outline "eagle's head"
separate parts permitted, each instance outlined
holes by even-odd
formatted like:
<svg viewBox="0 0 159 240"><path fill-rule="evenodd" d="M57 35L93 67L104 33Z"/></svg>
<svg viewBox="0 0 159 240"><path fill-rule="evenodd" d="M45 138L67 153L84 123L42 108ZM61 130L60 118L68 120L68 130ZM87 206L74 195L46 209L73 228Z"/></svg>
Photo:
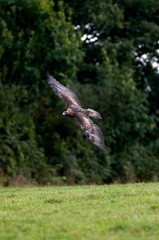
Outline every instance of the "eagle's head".
<svg viewBox="0 0 159 240"><path fill-rule="evenodd" d="M61 114L64 116L66 116L73 117L74 115L74 113L72 109L70 108L69 108Z"/></svg>

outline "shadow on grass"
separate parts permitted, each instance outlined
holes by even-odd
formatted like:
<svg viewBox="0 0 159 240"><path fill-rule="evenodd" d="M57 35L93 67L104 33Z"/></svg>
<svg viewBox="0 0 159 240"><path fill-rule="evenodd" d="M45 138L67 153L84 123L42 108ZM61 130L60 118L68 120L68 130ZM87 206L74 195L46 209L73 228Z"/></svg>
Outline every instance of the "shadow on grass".
<svg viewBox="0 0 159 240"><path fill-rule="evenodd" d="M44 202L44 203L49 204L59 204L63 202L62 199L57 199L51 198L53 199L48 199L45 201Z"/></svg>

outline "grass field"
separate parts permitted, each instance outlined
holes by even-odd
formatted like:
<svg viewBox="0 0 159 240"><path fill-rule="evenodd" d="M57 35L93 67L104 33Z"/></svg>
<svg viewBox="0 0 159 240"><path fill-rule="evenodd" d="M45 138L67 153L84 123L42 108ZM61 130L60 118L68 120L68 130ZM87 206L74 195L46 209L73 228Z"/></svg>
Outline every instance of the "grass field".
<svg viewBox="0 0 159 240"><path fill-rule="evenodd" d="M44 187L10 188L0 188L0 239L5 240L54 240L58 239L67 240L107 240L125 240L138 239L142 240L151 239L159 239L159 183L149 183L145 184L110 185L98 186L82 186L60 187Z"/></svg>

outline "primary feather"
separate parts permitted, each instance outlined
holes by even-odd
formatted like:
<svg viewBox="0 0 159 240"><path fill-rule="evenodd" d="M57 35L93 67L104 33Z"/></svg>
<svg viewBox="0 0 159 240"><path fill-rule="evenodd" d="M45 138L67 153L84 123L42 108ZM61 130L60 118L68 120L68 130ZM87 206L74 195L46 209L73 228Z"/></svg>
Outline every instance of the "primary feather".
<svg viewBox="0 0 159 240"><path fill-rule="evenodd" d="M61 97L67 106L71 105L72 104L79 105L80 107L80 102L78 98L74 93L73 91L59 83L57 80L50 75L48 74L47 80L49 85L59 96L60 97Z"/></svg>

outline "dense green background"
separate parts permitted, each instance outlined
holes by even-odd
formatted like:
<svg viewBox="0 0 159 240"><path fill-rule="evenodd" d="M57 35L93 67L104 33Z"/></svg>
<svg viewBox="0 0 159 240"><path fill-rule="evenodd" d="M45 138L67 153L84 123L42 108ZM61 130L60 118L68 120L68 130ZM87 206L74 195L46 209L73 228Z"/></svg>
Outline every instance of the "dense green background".
<svg viewBox="0 0 159 240"><path fill-rule="evenodd" d="M0 184L11 185L34 183L43 184L105 183L116 182L149 181L155 181L159 179L159 70L157 66L159 59L159 1L153 0L78 0L74 1L32 0L10 0L6 1L0 0L0 7L0 153ZM60 115L65 108L63 103L49 88L46 81L46 75L47 71L62 83L72 88L78 95L84 107L90 107L99 111L104 119L97 122L103 131L107 148L106 156L89 144L84 138L80 128L75 120L65 118Z"/></svg>

